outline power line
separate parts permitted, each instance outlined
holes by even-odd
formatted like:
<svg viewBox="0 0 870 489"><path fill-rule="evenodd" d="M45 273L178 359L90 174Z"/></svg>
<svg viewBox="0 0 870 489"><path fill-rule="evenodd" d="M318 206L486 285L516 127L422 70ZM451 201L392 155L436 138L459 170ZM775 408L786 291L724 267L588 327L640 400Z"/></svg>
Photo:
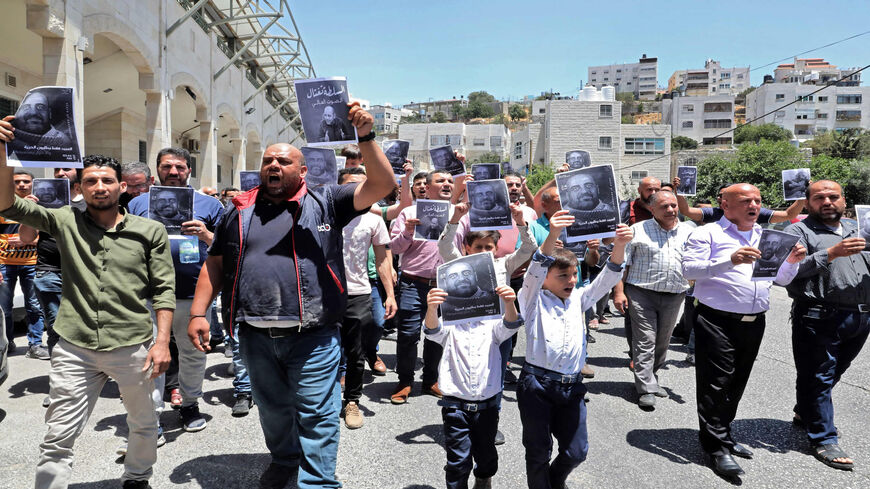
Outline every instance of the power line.
<svg viewBox="0 0 870 489"><path fill-rule="evenodd" d="M831 43L804 51L788 57L751 69L750 72L760 69L785 61L796 58L797 57L817 50L832 46L870 33L870 31L866 31Z"/></svg>
<svg viewBox="0 0 870 489"><path fill-rule="evenodd" d="M869 68L870 64L861 68L827 84L824 86L807 94L803 95L788 103L772 110L760 116L735 126L735 127L714 136L712 140L735 131L739 128L748 125L769 115L783 109L800 101L804 97L813 95L846 79ZM677 150L654 158L630 165L620 166L620 170L628 169L632 168L656 161L665 157L669 157L687 150Z"/></svg>

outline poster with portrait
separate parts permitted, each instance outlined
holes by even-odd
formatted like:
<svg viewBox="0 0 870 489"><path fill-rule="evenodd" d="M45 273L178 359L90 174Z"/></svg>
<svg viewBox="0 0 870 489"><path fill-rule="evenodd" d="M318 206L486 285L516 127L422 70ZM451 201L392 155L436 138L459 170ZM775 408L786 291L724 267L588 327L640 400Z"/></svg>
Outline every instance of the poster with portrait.
<svg viewBox="0 0 870 489"><path fill-rule="evenodd" d="M789 201L799 200L805 198L805 193L809 185L810 179L810 168L800 168L798 169L790 169L782 171L782 183L784 200Z"/></svg>
<svg viewBox="0 0 870 489"><path fill-rule="evenodd" d="M770 281L774 280L780 267L790 254L792 249L798 241L799 236L771 229L763 229L758 248L761 253L761 257L754 264L753 268L752 281Z"/></svg>
<svg viewBox="0 0 870 489"><path fill-rule="evenodd" d="M410 146L410 141L404 140L385 140L382 145L383 151L390 163L394 174L397 179L404 177L404 165L408 155Z"/></svg>
<svg viewBox="0 0 870 489"><path fill-rule="evenodd" d="M11 123L15 129L13 141L6 145L7 166L16 167L49 167L82 168L82 153L76 130L75 108L75 91L73 87L43 86L29 90L19 106Z"/></svg>
<svg viewBox="0 0 870 489"><path fill-rule="evenodd" d="M584 150L572 150L567 152L566 151L565 160L571 170L589 167L591 166L591 157L589 152Z"/></svg>
<svg viewBox="0 0 870 489"><path fill-rule="evenodd" d="M437 270L437 287L447 291L447 297L440 307L442 324L447 325L464 323L489 319L499 319L502 315L501 301L495 290L497 283L493 255L490 251L464 256L439 266Z"/></svg>
<svg viewBox="0 0 870 489"><path fill-rule="evenodd" d="M445 227L449 219L449 214L451 205L448 201L440 200L434 200L418 199L416 202L416 213L417 219L421 222L415 228L414 239L432 241L437 241Z"/></svg>
<svg viewBox="0 0 870 489"><path fill-rule="evenodd" d="M44 207L54 209L62 207L70 204L70 181L64 178L37 178L33 180L32 193L38 200L38 204Z"/></svg>
<svg viewBox="0 0 870 489"><path fill-rule="evenodd" d="M681 182L677 190L677 195L690 196L696 195L697 183L697 166L677 166L677 176Z"/></svg>
<svg viewBox="0 0 870 489"><path fill-rule="evenodd" d="M481 163L477 164L473 164L471 168L471 173L475 181L486 180L495 180L501 178L501 164L497 163Z"/></svg>
<svg viewBox="0 0 870 489"><path fill-rule="evenodd" d="M467 189L470 203L469 216L470 231L504 230L513 229L513 222L509 204L508 190L505 181L500 179L492 180L479 180L467 181Z"/></svg>
<svg viewBox="0 0 870 489"><path fill-rule="evenodd" d="M864 238L866 242L865 246L865 250L870 250L870 205L855 205L856 218L858 222L858 228L859 232L858 237Z"/></svg>
<svg viewBox="0 0 870 489"><path fill-rule="evenodd" d="M433 168L436 170L445 170L455 177L457 176L466 175L465 165L456 157L452 146L448 145L446 146L437 147L429 150Z"/></svg>
<svg viewBox="0 0 870 489"><path fill-rule="evenodd" d="M562 241L564 248L569 250L573 252L577 258L578 262L582 263L588 250L588 241L567 242L567 234L565 229L563 229L560 235L560 241Z"/></svg>
<svg viewBox="0 0 870 489"><path fill-rule="evenodd" d="M328 184L336 184L338 176L337 162L335 152L331 149L310 147L306 146L299 149L304 155L306 168L308 169L304 179L309 187L315 187Z"/></svg>
<svg viewBox="0 0 870 489"><path fill-rule="evenodd" d="M556 174L555 179L562 207L575 217L575 222L567 228L567 243L603 238L614 237L616 228L620 221L617 193L612 165L600 165Z"/></svg>
<svg viewBox="0 0 870 489"><path fill-rule="evenodd" d="M303 129L308 146L316 147L323 146L333 146L356 143L358 139L356 130L351 124L348 118L349 113L347 84L346 77L332 77L302 80L298 80L294 82Z"/></svg>
<svg viewBox="0 0 870 489"><path fill-rule="evenodd" d="M240 188L243 193L254 188L260 185L260 175L259 171L240 171Z"/></svg>
<svg viewBox="0 0 870 489"><path fill-rule="evenodd" d="M346 164L347 158L343 156L335 155L336 160L336 164L337 168L347 168Z"/></svg>
<svg viewBox="0 0 870 489"><path fill-rule="evenodd" d="M186 187L152 186L149 193L149 202L148 217L164 224L168 234L172 236L181 235L181 227L182 223L193 220L193 208L194 192L193 188Z"/></svg>

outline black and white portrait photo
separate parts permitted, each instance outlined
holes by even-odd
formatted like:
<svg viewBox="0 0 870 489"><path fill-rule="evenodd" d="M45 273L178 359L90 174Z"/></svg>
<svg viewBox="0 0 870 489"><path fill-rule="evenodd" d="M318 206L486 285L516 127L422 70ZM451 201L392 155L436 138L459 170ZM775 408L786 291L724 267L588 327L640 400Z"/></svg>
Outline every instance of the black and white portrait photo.
<svg viewBox="0 0 870 489"><path fill-rule="evenodd" d="M416 215L421 224L416 225L414 237L416 239L431 241L437 241L446 225L449 219L450 203L446 201L438 200L417 199L416 204Z"/></svg>
<svg viewBox="0 0 870 489"><path fill-rule="evenodd" d="M567 242L567 234L565 229L563 229L560 235L560 240L564 248L569 250L573 252L577 258L579 263L584 260L586 253L588 249L588 241Z"/></svg>
<svg viewBox="0 0 870 489"><path fill-rule="evenodd" d="M402 140L385 140L382 145L383 151L390 163L394 174L399 177L404 176L404 165L407 158L410 146L410 141Z"/></svg>
<svg viewBox="0 0 870 489"><path fill-rule="evenodd" d="M38 199L38 204L45 207L54 209L69 205L70 201L70 189L69 180L61 178L57 179L38 178L33 180L32 194Z"/></svg>
<svg viewBox="0 0 870 489"><path fill-rule="evenodd" d="M346 162L347 158L343 156L335 155L336 161L336 167L341 169L346 168Z"/></svg>
<svg viewBox="0 0 870 489"><path fill-rule="evenodd" d="M302 147L300 149L304 156L307 169L305 180L309 187L314 187L327 184L336 184L338 175L337 163L335 153L332 149L322 148Z"/></svg>
<svg viewBox="0 0 870 489"><path fill-rule="evenodd" d="M509 206L509 200L507 187L505 181L500 179L492 180L479 180L467 181L467 189L470 203L469 216L470 231L503 230L512 228L512 218Z"/></svg>
<svg viewBox="0 0 870 489"><path fill-rule="evenodd" d="M39 87L28 91L17 110L11 123L15 129L15 139L6 146L8 166L41 167L54 167L81 168L82 164L81 151L77 137L74 107L75 95L74 89L69 87Z"/></svg>
<svg viewBox="0 0 870 489"><path fill-rule="evenodd" d="M756 261L754 265L752 279L754 281L765 281L774 280L781 265L786 259L797 242L800 236L770 229L763 229L758 248L761 253L761 258Z"/></svg>
<svg viewBox="0 0 870 489"><path fill-rule="evenodd" d="M567 229L567 243L615 236L616 225L620 222L614 174L611 165L600 165L556 174L556 182L562 207L573 215L576 221Z"/></svg>
<svg viewBox="0 0 870 489"><path fill-rule="evenodd" d="M588 151L580 150L572 150L567 152L566 151L565 159L571 170L585 168L591 166L591 158Z"/></svg>
<svg viewBox="0 0 870 489"><path fill-rule="evenodd" d="M466 174L465 166L455 155L453 148L449 145L445 146L437 147L429 150L433 168L437 170L446 170L454 177Z"/></svg>
<svg viewBox="0 0 870 489"><path fill-rule="evenodd" d="M677 176L680 181L679 187L677 189L677 195L692 196L696 195L697 181L697 167L693 166L677 166Z"/></svg>
<svg viewBox="0 0 870 489"><path fill-rule="evenodd" d="M349 111L347 86L346 77L334 77L294 81L303 128L308 146L333 146L357 142L356 129L352 126L348 118Z"/></svg>
<svg viewBox="0 0 870 489"><path fill-rule="evenodd" d="M193 220L193 208L194 190L188 187L151 186L149 194L149 218L156 220L164 224L169 235L180 235L182 223Z"/></svg>
<svg viewBox="0 0 870 489"><path fill-rule="evenodd" d="M787 201L792 201L806 198L805 193L809 185L810 179L810 169L806 168L782 170L782 182L784 199Z"/></svg>
<svg viewBox="0 0 870 489"><path fill-rule="evenodd" d="M870 249L870 205L855 205L856 218L858 223L859 237L864 238L867 243L864 250Z"/></svg>
<svg viewBox="0 0 870 489"><path fill-rule="evenodd" d="M240 187L241 191L245 192L252 189L260 184L260 175L259 171L240 171Z"/></svg>
<svg viewBox="0 0 870 489"><path fill-rule="evenodd" d="M501 318L501 302L495 290L497 284L492 253L487 252L470 255L459 258L439 266L437 272L437 287L447 291L447 298L440 306L442 322L446 325L462 323L487 319Z"/></svg>
<svg viewBox="0 0 870 489"><path fill-rule="evenodd" d="M471 173L475 181L486 180L493 180L501 178L501 164L497 163L481 163L477 164L473 164L471 168Z"/></svg>

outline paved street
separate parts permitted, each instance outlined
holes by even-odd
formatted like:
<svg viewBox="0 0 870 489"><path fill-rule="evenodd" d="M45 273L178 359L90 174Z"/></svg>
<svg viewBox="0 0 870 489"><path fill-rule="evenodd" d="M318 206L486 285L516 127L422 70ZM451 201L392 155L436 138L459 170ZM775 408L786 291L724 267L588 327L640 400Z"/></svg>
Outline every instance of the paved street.
<svg viewBox="0 0 870 489"><path fill-rule="evenodd" d="M685 347L674 345L662 380L671 397L659 400L655 412L643 412L637 407L620 317L594 335L598 341L590 347L589 361L597 375L589 382L589 458L569 479L570 487L708 488L733 486L705 466L697 441L693 368L684 362ZM782 289L776 289L764 343L734 424L735 438L756 452L756 458L740 462L746 472L741 485L752 488L870 488L870 441L862 437L868 432L866 406L870 405L870 361L865 350L834 392L841 446L856 460L856 471L849 473L827 468L810 456L804 436L790 424L794 395L794 374L787 309L790 303ZM440 412L433 397L414 396L406 406L392 406L387 398L397 378L393 372L366 385L362 405L366 419L364 428L352 432L342 428L338 472L346 488L437 488L444 487L442 438ZM210 421L206 431L192 434L182 432L177 414L168 409L162 416L168 443L160 449L151 484L155 488L256 488L256 480L269 461L255 411L244 419L231 418L232 386L227 371L228 358L210 353L201 408ZM44 429L41 402L48 391L48 362L26 359L22 353L11 358L11 375L0 393L0 488L32 488L32 475ZM108 385L78 443L72 488L82 489L117 488L122 468L114 452L127 428L116 387ZM524 461L515 391L511 385L505 394L500 427L508 442L499 448L500 466L492 487L503 489L525 487ZM395 342L384 340L382 356L389 366L394 365Z"/></svg>

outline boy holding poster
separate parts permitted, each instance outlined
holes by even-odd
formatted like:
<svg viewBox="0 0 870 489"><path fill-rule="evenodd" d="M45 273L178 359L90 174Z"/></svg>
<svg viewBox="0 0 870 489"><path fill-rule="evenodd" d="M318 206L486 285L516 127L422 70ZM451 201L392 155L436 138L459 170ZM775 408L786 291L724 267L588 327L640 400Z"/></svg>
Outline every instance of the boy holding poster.
<svg viewBox="0 0 870 489"><path fill-rule="evenodd" d="M586 337L584 313L619 282L624 266L624 252L634 233L626 224L617 224L613 251L603 270L589 286L576 288L578 263L576 255L570 250L554 246L562 231L575 221L567 210L560 210L551 217L549 234L540 248L534 255L526 273L523 286L519 293L520 308L526 320L527 351L517 390L517 397L523 429L528 488L561 488L572 470L585 460L588 449L584 396L586 392L581 372L586 356ZM554 436L559 444L557 457L550 463Z"/></svg>

